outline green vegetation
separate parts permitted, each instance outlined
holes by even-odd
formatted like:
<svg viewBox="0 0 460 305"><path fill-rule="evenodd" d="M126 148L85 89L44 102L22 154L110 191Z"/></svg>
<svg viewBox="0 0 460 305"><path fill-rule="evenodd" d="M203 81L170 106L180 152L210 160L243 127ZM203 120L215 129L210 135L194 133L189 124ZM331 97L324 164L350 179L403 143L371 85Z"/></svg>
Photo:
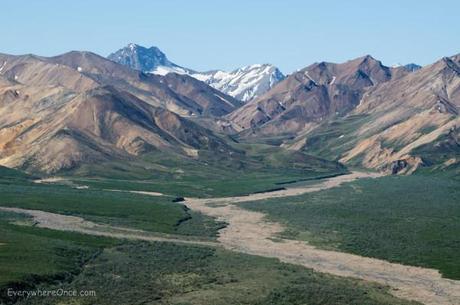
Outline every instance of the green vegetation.
<svg viewBox="0 0 460 305"><path fill-rule="evenodd" d="M375 179L365 179L336 188L320 192L294 197L261 201L243 204L244 207L265 212L272 218L285 224L288 229L284 233L284 237L305 240L324 248L334 249L411 265L429 267L440 270L445 277L460 279L460 236L460 206L459 202L460 194L459 181L442 175L415 175L411 176L394 176Z"/></svg>
<svg viewBox="0 0 460 305"><path fill-rule="evenodd" d="M221 172L216 169L209 168L206 172L196 173L189 175L172 175L168 178L158 178L152 177L147 180L140 181L113 179L107 178L103 179L97 178L69 178L79 183L87 185L93 188L102 189L114 189L135 190L152 191L182 197L212 197L242 195L254 192L262 191L277 187L277 183L299 179L319 177L320 173L314 172L308 172L291 174L280 172L254 172L242 173L238 171L231 171Z"/></svg>
<svg viewBox="0 0 460 305"><path fill-rule="evenodd" d="M4 184L9 185L7 184L25 183L30 177L30 176L20 171L13 169L8 168L1 166L0 167L0 184Z"/></svg>
<svg viewBox="0 0 460 305"><path fill-rule="evenodd" d="M356 144L359 139L354 136L356 130L360 128L364 124L370 121L369 116L363 115L354 115L343 118L337 118L334 120L329 120L324 123L314 130L307 137L305 145L305 150L309 153L313 155L332 160L337 160L345 152L351 149ZM354 163L359 165L359 162Z"/></svg>
<svg viewBox="0 0 460 305"><path fill-rule="evenodd" d="M195 236L201 239L214 239L218 229L224 225L211 218L186 209L182 204L171 202L172 197L154 197L123 192L118 192L74 189L68 186L35 184L28 181L26 176L20 176L13 185L0 183L0 206L16 207L41 210L62 214L75 215L100 223L136 228L160 233L177 234L187 236ZM5 297L5 287L32 288L39 284L68 281L81 271L82 266L90 259L100 254L103 249L122 242L117 240L73 233L49 230L34 227L32 220L24 215L0 211L0 304Z"/></svg>
<svg viewBox="0 0 460 305"><path fill-rule="evenodd" d="M460 148L460 135L452 131L452 132L441 136L435 141L431 143L425 144L419 147L414 150L414 154L421 155L425 164L428 165L434 165L434 167L438 167L445 162L449 160L457 160L449 166L442 166L440 168L449 167L449 171L454 171L456 166L457 170L457 176L460 172L458 169L459 164Z"/></svg>
<svg viewBox="0 0 460 305"><path fill-rule="evenodd" d="M214 237L221 224L216 223L210 218L186 209L184 205L171 202L174 197L160 196L148 196L124 192L103 191L87 189L83 190L74 189L67 186L57 185L26 184L6 185L0 184L0 206L15 207L40 210L61 214L79 216L89 220L112 225L136 228L156 232L172 234L195 235L205 237Z"/></svg>
<svg viewBox="0 0 460 305"><path fill-rule="evenodd" d="M301 267L281 263L275 260L228 252L224 250L162 243L130 243L105 249L102 254L88 262L82 273L75 277L74 280L64 285L64 289L74 289L78 291L96 290L97 297L29 299L18 304L111 304L184 304L208 305L248 304L273 305L298 304L373 305L386 304L390 305L415 304L397 299L389 295L386 288L378 285L366 284L360 281L323 275ZM47 289L62 288L62 286L46 286Z"/></svg>
<svg viewBox="0 0 460 305"><path fill-rule="evenodd" d="M217 157L202 151L201 158L207 161L182 158L160 154L150 154L135 162L113 162L81 167L65 174L76 183L100 189L116 189L153 191L176 196L201 197L208 197L240 195L273 188L279 182L315 177L346 172L346 168L337 163L324 160L301 153L287 153L278 148L265 145L254 145L247 147L243 144L234 144L248 153L243 159L214 159Z"/></svg>
<svg viewBox="0 0 460 305"><path fill-rule="evenodd" d="M0 212L0 303L4 294L3 287L28 287L33 287L36 283L45 282L62 281L80 272L82 265L105 247L116 245L115 240L73 233L56 231L27 226L11 224L8 222L27 221L24 216L11 213Z"/></svg>
<svg viewBox="0 0 460 305"><path fill-rule="evenodd" d="M15 304L203 304L268 304L273 305L296 304L360 304L415 304L397 299L388 293L387 287L355 280L324 275L298 266L281 263L276 260L234 253L222 249L161 243L133 242L37 228L31 225L31 219L14 213L0 212L0 302L8 300L5 295L6 287L25 288L95 290L97 297L59 298L34 298L19 301ZM172 234L208 240L215 239L218 229L224 225L211 218L189 210L180 203L171 202L177 196L195 196L203 197L237 195L281 187L286 183L310 183L316 179L346 173L345 167L301 153L286 153L264 144L249 145L239 143L234 145L247 152L246 160L213 160L211 156L205 156L209 163L198 160L180 159L152 154L140 161L104 163L66 173L65 180L59 184L35 184L27 174L0 167L0 206L17 207L78 216L94 222L145 230L162 234ZM409 177L388 177L372 180L362 180L333 189L303 196L246 203L244 207L263 211L287 226L284 237L306 240L321 247L340 250L402 263L439 269L446 277L460 279L460 241L457 235L460 231L459 180L443 174L427 173ZM316 154L321 155L320 143L326 143L344 130L334 130L331 124L331 134L319 136ZM139 190L161 192L167 196L150 196L115 190ZM90 189L75 189L83 184ZM350 120L349 129L356 123Z"/></svg>

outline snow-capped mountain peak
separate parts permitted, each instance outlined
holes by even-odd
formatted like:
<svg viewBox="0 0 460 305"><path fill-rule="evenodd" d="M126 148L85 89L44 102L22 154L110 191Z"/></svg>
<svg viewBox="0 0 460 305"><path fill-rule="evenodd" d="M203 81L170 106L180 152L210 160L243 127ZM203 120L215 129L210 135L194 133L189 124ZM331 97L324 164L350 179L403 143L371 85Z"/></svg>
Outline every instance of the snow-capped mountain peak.
<svg viewBox="0 0 460 305"><path fill-rule="evenodd" d="M170 73L187 74L225 93L242 101L246 102L259 96L266 92L286 77L275 66L268 64L256 64L245 66L230 72L218 70L203 72L197 72L193 70L182 67L170 61L162 51L156 47L147 48L131 43L125 47L109 55L108 58L113 61L147 73L163 75Z"/></svg>
<svg viewBox="0 0 460 305"><path fill-rule="evenodd" d="M253 64L235 70L230 72L222 71L214 71L192 74L192 76L204 82L217 89L238 99L246 102L263 94L273 87L275 84L284 79L284 75L275 66L268 64Z"/></svg>
<svg viewBox="0 0 460 305"><path fill-rule="evenodd" d="M130 43L125 47L109 55L108 59L127 66L134 69L148 73L152 73L164 75L171 72L182 74L188 74L192 71L172 63L160 49L154 46L148 48L132 43Z"/></svg>

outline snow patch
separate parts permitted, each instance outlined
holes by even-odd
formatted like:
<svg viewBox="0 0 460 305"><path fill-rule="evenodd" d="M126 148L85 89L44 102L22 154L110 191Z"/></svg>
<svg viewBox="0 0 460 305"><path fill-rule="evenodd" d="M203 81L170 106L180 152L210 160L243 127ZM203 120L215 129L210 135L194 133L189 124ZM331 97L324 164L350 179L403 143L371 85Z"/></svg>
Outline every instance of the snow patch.
<svg viewBox="0 0 460 305"><path fill-rule="evenodd" d="M336 79L336 75L335 77L334 75L329 85L333 85Z"/></svg>
<svg viewBox="0 0 460 305"><path fill-rule="evenodd" d="M162 76L166 75L170 73L185 74L190 74L186 70L180 67L170 66L159 66L154 70L150 72L150 73L158 75L162 75Z"/></svg>
<svg viewBox="0 0 460 305"><path fill-rule="evenodd" d="M311 80L315 85L317 85L316 81L311 77L309 76L308 71L305 71L304 74L307 78Z"/></svg>
<svg viewBox="0 0 460 305"><path fill-rule="evenodd" d="M215 96L221 100L225 103L232 107L233 108L236 106L234 105L230 102L224 98L217 94L214 94L214 96Z"/></svg>
<svg viewBox="0 0 460 305"><path fill-rule="evenodd" d="M1 67L0 68L0 72L2 72L7 62L8 61L4 61Z"/></svg>

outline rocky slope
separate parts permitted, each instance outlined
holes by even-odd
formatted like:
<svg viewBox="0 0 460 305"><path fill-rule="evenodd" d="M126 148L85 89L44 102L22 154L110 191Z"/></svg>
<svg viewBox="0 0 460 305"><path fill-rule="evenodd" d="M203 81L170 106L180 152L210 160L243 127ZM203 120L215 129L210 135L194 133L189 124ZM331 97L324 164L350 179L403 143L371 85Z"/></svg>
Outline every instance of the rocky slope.
<svg viewBox="0 0 460 305"><path fill-rule="evenodd" d="M208 130L167 109L174 105L175 110L187 110L192 114L215 113L226 113L221 109L231 109L235 100L190 77L178 80L172 75L165 78L152 75L145 75L88 52L71 52L61 56L46 58L31 55L23 56L0 55L1 70L0 75L0 165L41 171L50 173L75 167L83 163L91 163L112 160L127 160L150 151L157 151L196 158L203 149L217 154L227 155L235 152L221 139Z"/></svg>
<svg viewBox="0 0 460 305"><path fill-rule="evenodd" d="M46 58L33 55L16 56L0 54L0 165L52 172L75 167L80 164L111 160L126 160L153 151L195 158L200 157L200 152L225 158L241 152L235 150L213 132L238 134L233 138L249 142L263 142L282 146L301 155L306 153L352 165L357 165L395 173L410 173L425 166L436 168L458 167L460 163L460 55L444 58L431 65L420 68L412 66L387 67L369 55L339 64L322 62L313 64L289 76L264 94L246 104L204 83L212 79L219 79L216 74L200 81L186 74L169 73L164 76L141 72L88 52L70 52L59 56ZM274 72L270 66L256 66L261 69Z"/></svg>
<svg viewBox="0 0 460 305"><path fill-rule="evenodd" d="M415 170L419 165L430 165L429 158L421 148L429 149L439 146L442 142L451 143L451 151L445 150L442 162L448 165L459 161L460 146L458 140L460 132L460 56L453 56L444 58L433 64L397 80L388 82L369 91L352 114L369 116L370 120L358 128L354 134L359 140L354 147L342 156L341 161L346 162L359 159L363 165L373 168L385 168L395 172Z"/></svg>
<svg viewBox="0 0 460 305"><path fill-rule="evenodd" d="M316 127L305 131L285 147L310 151L338 159L344 163L361 165L394 173L410 173L423 166L431 166L438 168L457 166L460 160L460 130L460 55L444 58L431 65L399 77L368 88L353 110L345 117L323 123Z"/></svg>
<svg viewBox="0 0 460 305"><path fill-rule="evenodd" d="M294 73L278 84L271 90L261 97L250 102L232 113L228 117L231 121L243 129L250 129L252 133L268 135L273 134L296 133L333 116L344 116L356 107L364 93L368 88L390 80L392 76L392 70L370 56L366 56L340 64L322 62L314 64Z"/></svg>
<svg viewBox="0 0 460 305"><path fill-rule="evenodd" d="M197 116L220 116L230 112L241 106L241 102L213 88L186 75L171 74L167 77L151 74L146 74L113 62L90 52L70 52L63 55L47 59L48 62L55 63L66 66L95 81L114 86L122 90L125 90L144 100L154 106L162 107L174 112L184 117ZM195 90L190 90L192 85Z"/></svg>

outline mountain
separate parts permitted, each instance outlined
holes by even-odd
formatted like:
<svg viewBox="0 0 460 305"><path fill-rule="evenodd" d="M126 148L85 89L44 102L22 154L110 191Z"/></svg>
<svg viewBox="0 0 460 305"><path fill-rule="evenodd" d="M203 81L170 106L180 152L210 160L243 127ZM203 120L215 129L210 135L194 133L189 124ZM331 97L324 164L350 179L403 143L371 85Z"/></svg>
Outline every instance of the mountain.
<svg viewBox="0 0 460 305"><path fill-rule="evenodd" d="M356 107L364 93L368 88L387 81L391 79L392 75L391 69L385 66L379 61L369 56L365 56L340 64L323 62L314 64L292 74L272 88L267 93L229 114L228 119L241 128L247 130L246 134L250 135L265 134L263 135L290 133L296 133L320 122L331 117L345 115Z"/></svg>
<svg viewBox="0 0 460 305"><path fill-rule="evenodd" d="M392 72L392 79L396 79L400 77L402 77L408 74L409 73L414 72L422 68L421 66L413 63L409 63L411 64L401 65L400 64L394 65L390 68Z"/></svg>
<svg viewBox="0 0 460 305"><path fill-rule="evenodd" d="M129 160L149 152L156 152L199 159L201 151L209 151L217 155L228 156L237 152L211 131L175 113L167 108L187 109L192 114L222 112L222 107L232 108L237 101L186 75L176 80L177 75L160 76L146 75L88 52L70 52L63 55L48 58L31 55L17 56L0 54L0 154L0 165L50 173L77 167L82 164L116 160Z"/></svg>
<svg viewBox="0 0 460 305"><path fill-rule="evenodd" d="M108 59L131 68L137 70L147 73L159 74L160 75L165 75L171 72L182 74L192 74L194 71L181 67L169 61L164 53L158 48L153 46L148 48L132 43L130 43L125 47L109 55Z"/></svg>
<svg viewBox="0 0 460 305"><path fill-rule="evenodd" d="M248 141L262 141L280 145L290 150L298 150L354 166L362 166L392 173L410 173L425 166L433 168L441 168L458 165L460 161L460 132L458 127L460 123L460 55L444 58L433 64L422 68L412 65L387 68L379 61L368 55L340 64L322 62L311 65L289 76L262 96L235 110L224 118L233 124L235 130L240 130L238 137Z"/></svg>
<svg viewBox="0 0 460 305"><path fill-rule="evenodd" d="M425 166L438 169L459 165L460 159L460 87L460 54L452 57L447 57L399 78L391 79L376 86L369 87L356 107L344 117L334 118L302 132L294 140L284 144L286 148L305 151L341 161L346 164L362 166L394 173L410 173Z"/></svg>
<svg viewBox="0 0 460 305"><path fill-rule="evenodd" d="M359 160L366 167L386 169L393 166L392 171L412 171L423 165L446 165L459 162L460 146L460 84L460 55L451 57L446 57L431 65L415 71L400 79L392 81L372 89L368 93L351 115L369 115L369 121L361 125L354 133L358 140L352 149L346 152L341 159L344 163ZM441 145L446 145L445 150L439 150ZM431 154L438 148L438 155Z"/></svg>
<svg viewBox="0 0 460 305"><path fill-rule="evenodd" d="M393 173L410 173L423 167L438 169L456 166L460 163L460 55L444 58L431 65L420 68L413 66L387 67L369 55L338 64L323 62L313 64L288 76L264 94L244 104L240 101L187 74L170 73L163 75L142 72L114 62L93 53L73 51L54 57L0 55L0 165L50 173L97 162L138 160L148 153L192 159L214 157L218 160L243 160L245 153L218 134L231 132L233 141L241 140L246 143L261 142L285 148L291 156L314 156ZM259 65L255 69L270 71L270 66ZM202 80L220 79L215 73ZM253 73L249 68L237 74Z"/></svg>
<svg viewBox="0 0 460 305"><path fill-rule="evenodd" d="M411 64L407 64L403 66L407 71L412 72L416 71L422 68L423 67L414 63L409 63Z"/></svg>
<svg viewBox="0 0 460 305"><path fill-rule="evenodd" d="M157 107L163 107L184 117L209 116L220 116L229 113L242 105L241 102L213 88L186 75L182 75L172 74L167 77L151 74L146 74L116 63L93 53L87 52L70 52L62 55L46 59L46 61L70 68L75 72L77 72L94 81L113 86L131 93L137 97ZM181 81L174 84L174 78L181 79ZM189 86L193 86L196 90L191 90Z"/></svg>
<svg viewBox="0 0 460 305"><path fill-rule="evenodd" d="M213 71L202 73L198 73L192 74L192 76L227 94L236 98L242 101L247 102L263 94L272 88L272 87L285 78L285 76L275 66L268 64L253 64L230 72L220 71Z"/></svg>
<svg viewBox="0 0 460 305"><path fill-rule="evenodd" d="M275 84L284 79L284 75L274 66L267 64L259 64L251 65L229 72L218 70L206 72L198 72L178 65L168 60L165 54L156 47L147 48L131 43L125 47L109 55L108 59L118 63L143 72L161 75L165 75L171 73L184 74L189 75L241 101L246 102L263 94L273 87Z"/></svg>

